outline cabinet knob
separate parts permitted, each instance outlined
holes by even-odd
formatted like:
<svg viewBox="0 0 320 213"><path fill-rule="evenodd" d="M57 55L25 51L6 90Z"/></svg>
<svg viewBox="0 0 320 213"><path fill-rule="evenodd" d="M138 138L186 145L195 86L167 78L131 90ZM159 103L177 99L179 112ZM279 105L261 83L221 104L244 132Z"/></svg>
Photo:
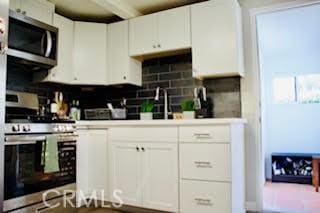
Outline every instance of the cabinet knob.
<svg viewBox="0 0 320 213"><path fill-rule="evenodd" d="M75 80L77 80L76 76L74 79Z"/></svg>
<svg viewBox="0 0 320 213"><path fill-rule="evenodd" d="M158 46L154 45L153 44L153 48L156 48Z"/></svg>
<svg viewBox="0 0 320 213"><path fill-rule="evenodd" d="M53 77L57 76L53 73L52 76Z"/></svg>
<svg viewBox="0 0 320 213"><path fill-rule="evenodd" d="M139 147L136 147L136 149L139 153L140 150Z"/></svg>
<svg viewBox="0 0 320 213"><path fill-rule="evenodd" d="M25 15L27 14L26 11L22 11L22 14Z"/></svg>
<svg viewBox="0 0 320 213"><path fill-rule="evenodd" d="M123 79L126 80L127 79L126 76L123 76Z"/></svg>
<svg viewBox="0 0 320 213"><path fill-rule="evenodd" d="M160 44L157 45L159 49L161 46Z"/></svg>
<svg viewBox="0 0 320 213"><path fill-rule="evenodd" d="M20 13L21 11L21 9L16 9L16 12Z"/></svg>
<svg viewBox="0 0 320 213"><path fill-rule="evenodd" d="M146 148L141 147L143 148L141 148L144 153L145 149Z"/></svg>

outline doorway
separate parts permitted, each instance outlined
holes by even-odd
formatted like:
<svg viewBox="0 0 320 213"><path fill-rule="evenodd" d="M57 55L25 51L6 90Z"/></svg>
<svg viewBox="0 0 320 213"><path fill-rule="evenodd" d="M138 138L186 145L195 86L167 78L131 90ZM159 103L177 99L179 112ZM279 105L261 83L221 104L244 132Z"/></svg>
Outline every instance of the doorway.
<svg viewBox="0 0 320 213"><path fill-rule="evenodd" d="M261 86L261 114L262 120L261 124L262 150L262 176L263 210L279 212L320 212L320 195L312 185L312 161L313 157L320 155L319 123L320 117L320 30L320 4L312 4L264 13L256 15L257 38Z"/></svg>

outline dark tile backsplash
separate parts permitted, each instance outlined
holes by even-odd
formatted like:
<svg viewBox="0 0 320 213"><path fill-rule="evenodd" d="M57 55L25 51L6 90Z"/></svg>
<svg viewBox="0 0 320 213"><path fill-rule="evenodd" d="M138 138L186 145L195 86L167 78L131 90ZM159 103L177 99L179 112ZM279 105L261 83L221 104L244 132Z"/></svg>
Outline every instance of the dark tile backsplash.
<svg viewBox="0 0 320 213"><path fill-rule="evenodd" d="M33 75L32 71L23 68L19 66L15 66L9 63L7 71L7 84L6 86L7 90L11 90L15 91L35 93L38 94L39 98L40 106L46 103L47 98L52 98L55 91L62 91L66 100L72 100L75 94L79 94L79 89L75 87L65 85L44 83L37 83L33 81Z"/></svg>
<svg viewBox="0 0 320 213"><path fill-rule="evenodd" d="M142 88L128 87L124 86L123 88L101 88L89 93L81 93L81 102L84 107L105 107L107 102L110 102L118 106L123 97L127 98L128 117L131 119L139 119L140 106L144 100L154 100L155 92L155 88L159 86L167 89L169 96L169 101L171 109L174 112L181 111L180 102L186 99L193 99L193 92L194 88L202 85L208 88L208 96L212 101L214 105L213 108L214 117L241 117L240 82L240 77L230 78L224 78L201 81L192 78L192 63L190 54L181 55L149 60L143 62L143 68L142 79L143 84ZM156 105L154 115L155 118L163 118L163 99L162 97Z"/></svg>
<svg viewBox="0 0 320 213"><path fill-rule="evenodd" d="M155 92L155 88L159 86L168 90L170 106L172 111L180 111L180 104L184 99L193 99L193 88L203 85L207 88L209 97L213 103L213 109L214 117L241 117L240 77L230 78L222 78L202 81L192 78L192 69L191 54L183 54L185 55L174 56L148 60L143 62L143 70L142 77L143 87L137 87L125 85L115 87L96 87L92 88L88 87L81 88L74 86L69 86L54 84L45 84L33 83L32 73L16 68L10 68L8 71L8 78L7 89L20 91L33 92L39 94L41 103L45 101L47 97L51 97L54 91L63 91L67 99L71 100L75 98L80 99L81 108L88 108L105 107L108 102L112 103L116 106L120 104L121 100L124 96L127 100L128 116L129 119L139 119L140 106L143 101L150 100L154 100ZM156 104L154 118L163 118L163 98Z"/></svg>

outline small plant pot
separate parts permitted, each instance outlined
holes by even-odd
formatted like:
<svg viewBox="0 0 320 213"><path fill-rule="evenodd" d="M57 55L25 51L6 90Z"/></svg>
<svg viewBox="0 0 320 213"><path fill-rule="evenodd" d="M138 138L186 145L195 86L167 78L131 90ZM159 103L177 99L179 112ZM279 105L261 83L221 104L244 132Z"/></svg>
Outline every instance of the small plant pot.
<svg viewBox="0 0 320 213"><path fill-rule="evenodd" d="M147 112L149 113L140 113L140 120L153 120L153 113L151 112Z"/></svg>
<svg viewBox="0 0 320 213"><path fill-rule="evenodd" d="M183 118L186 119L195 119L195 111L184 111L183 114Z"/></svg>

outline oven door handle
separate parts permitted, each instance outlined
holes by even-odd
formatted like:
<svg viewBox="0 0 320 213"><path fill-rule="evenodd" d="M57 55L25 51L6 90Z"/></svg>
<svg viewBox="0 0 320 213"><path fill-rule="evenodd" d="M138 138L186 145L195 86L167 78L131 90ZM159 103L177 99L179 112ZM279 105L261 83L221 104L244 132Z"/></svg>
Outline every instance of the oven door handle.
<svg viewBox="0 0 320 213"><path fill-rule="evenodd" d="M39 135L33 136L27 135L29 136L16 135L12 135L10 136L6 136L5 139L5 145L17 145L30 144L34 144L38 142L36 141L46 141L48 135ZM79 136L75 134L69 135L57 134L58 138L58 143L61 142L77 141L78 137Z"/></svg>
<svg viewBox="0 0 320 213"><path fill-rule="evenodd" d="M41 141L46 140L46 136L42 135L38 136L20 136L14 135L16 136L6 136L5 138L5 142L8 143L19 143L23 144L28 143L36 143L37 141Z"/></svg>

